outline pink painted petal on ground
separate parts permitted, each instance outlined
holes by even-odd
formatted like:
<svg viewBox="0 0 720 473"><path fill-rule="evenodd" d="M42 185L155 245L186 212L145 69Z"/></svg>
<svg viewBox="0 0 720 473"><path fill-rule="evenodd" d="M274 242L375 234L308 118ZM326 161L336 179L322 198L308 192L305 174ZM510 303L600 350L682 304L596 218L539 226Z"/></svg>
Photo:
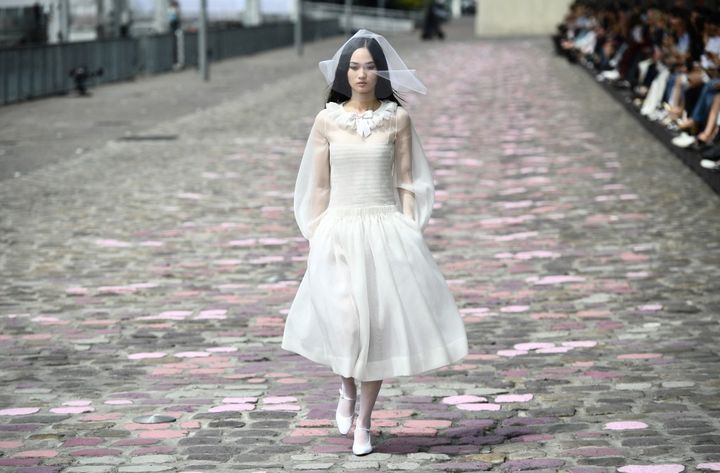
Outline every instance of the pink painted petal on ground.
<svg viewBox="0 0 720 473"><path fill-rule="evenodd" d="M26 408L9 408L0 410L0 415L6 416L10 416L27 415L36 413L40 411L40 408L31 407Z"/></svg>
<svg viewBox="0 0 720 473"><path fill-rule="evenodd" d="M663 354L655 353L632 353L630 354L617 355L617 359L650 359L661 358Z"/></svg>
<svg viewBox="0 0 720 473"><path fill-rule="evenodd" d="M680 473L686 468L680 464L657 464L655 465L628 465L618 468L618 471L625 473Z"/></svg>
<svg viewBox="0 0 720 473"><path fill-rule="evenodd" d="M555 346L555 344L550 342L531 342L529 343L522 343L516 344L512 347L516 350L523 351L545 348L550 348Z"/></svg>
<svg viewBox="0 0 720 473"><path fill-rule="evenodd" d="M656 303L652 304L646 304L638 307L638 310L645 312L658 311L662 309L662 304Z"/></svg>
<svg viewBox="0 0 720 473"><path fill-rule="evenodd" d="M44 316L40 315L31 319L32 321L40 323L51 324L49 325L56 324L65 324L68 322L65 322L58 318L53 316Z"/></svg>
<svg viewBox="0 0 720 473"><path fill-rule="evenodd" d="M327 436L329 432L328 429L316 428L299 428L291 431L290 435L291 437L295 436L306 437Z"/></svg>
<svg viewBox="0 0 720 473"><path fill-rule="evenodd" d="M625 430L644 429L649 426L643 422L635 421L618 421L616 422L610 422L605 424L604 428L610 430Z"/></svg>
<svg viewBox="0 0 720 473"><path fill-rule="evenodd" d="M500 308L500 312L510 313L514 313L525 312L529 309L529 306L525 305L510 305L512 306L508 306Z"/></svg>
<svg viewBox="0 0 720 473"><path fill-rule="evenodd" d="M145 359L150 359L161 358L167 355L163 352L146 352L144 353L139 353L128 355L128 359L136 360Z"/></svg>
<svg viewBox="0 0 720 473"><path fill-rule="evenodd" d="M568 282L582 282L586 280L586 278L580 276L564 275L555 275L543 277L534 281L533 284L538 285L545 285L560 284Z"/></svg>
<svg viewBox="0 0 720 473"><path fill-rule="evenodd" d="M11 440L8 440L4 441L0 441L0 448L5 449L12 449L19 448L23 446L23 442L21 441Z"/></svg>
<svg viewBox="0 0 720 473"><path fill-rule="evenodd" d="M193 316L193 320L223 320L227 319L227 315L218 314L214 314L200 313L200 314L194 317Z"/></svg>
<svg viewBox="0 0 720 473"><path fill-rule="evenodd" d="M288 396L284 396L280 397L269 397L263 398L263 403L266 404L279 404L297 402L297 398L296 397Z"/></svg>
<svg viewBox="0 0 720 473"><path fill-rule="evenodd" d="M54 408L50 409L50 412L61 414L76 414L88 412L94 412L94 408L88 406L84 407L66 407Z"/></svg>
<svg viewBox="0 0 720 473"><path fill-rule="evenodd" d="M498 355L508 357L513 357L515 356L528 354L528 352L527 351L517 350L499 350L497 353Z"/></svg>
<svg viewBox="0 0 720 473"><path fill-rule="evenodd" d="M189 351L187 352L180 352L175 354L174 356L180 358L190 358L207 357L211 356L211 354L207 352L203 351L202 352L196 351Z"/></svg>
<svg viewBox="0 0 720 473"><path fill-rule="evenodd" d="M242 403L240 404L227 404L210 408L208 412L214 413L221 412L234 412L251 411L255 409L255 404L246 404Z"/></svg>
<svg viewBox="0 0 720 473"><path fill-rule="evenodd" d="M485 404L473 403L467 404L460 404L456 406L458 409L470 411L497 411L502 407L498 404L489 403Z"/></svg>
<svg viewBox="0 0 720 473"><path fill-rule="evenodd" d="M404 425L409 428L434 428L434 429L450 427L452 422L449 420L423 420L418 419L414 420L407 420Z"/></svg>
<svg viewBox="0 0 720 473"><path fill-rule="evenodd" d="M72 287L66 289L66 294L71 295L85 295L89 292L87 288L81 287Z"/></svg>
<svg viewBox="0 0 720 473"><path fill-rule="evenodd" d="M443 398L442 402L446 404L454 405L461 404L481 402L487 402L487 398L473 395L457 395L455 396L451 396Z"/></svg>
<svg viewBox="0 0 720 473"><path fill-rule="evenodd" d="M400 418L409 417L415 412L412 410L404 409L402 410L374 410L371 415L371 419L393 419Z"/></svg>
<svg viewBox="0 0 720 473"><path fill-rule="evenodd" d="M308 382L308 380L307 379L299 378L280 378L276 380L278 381L276 382L283 384L303 384Z"/></svg>
<svg viewBox="0 0 720 473"><path fill-rule="evenodd" d="M498 359L498 355L494 354L482 353L470 353L472 354L468 354L465 358L467 360L484 360L482 361L494 360Z"/></svg>
<svg viewBox="0 0 720 473"><path fill-rule="evenodd" d="M584 341L570 341L562 342L561 344L562 346L571 347L593 347L597 345L597 341L586 340Z"/></svg>
<svg viewBox="0 0 720 473"><path fill-rule="evenodd" d="M720 471L720 463L701 463L696 466L697 469L705 469L715 471Z"/></svg>
<svg viewBox="0 0 720 473"><path fill-rule="evenodd" d="M137 290L136 288L127 286L102 286L97 288L97 293L100 294L118 294L116 295L128 294L136 292Z"/></svg>
<svg viewBox="0 0 720 473"><path fill-rule="evenodd" d="M172 439L185 437L187 435L187 431L181 430L158 430L154 431L142 431L138 433L139 438L165 439Z"/></svg>
<svg viewBox="0 0 720 473"><path fill-rule="evenodd" d="M257 397L227 397L220 401L224 404L250 404L257 403L258 399Z"/></svg>
<svg viewBox="0 0 720 473"><path fill-rule="evenodd" d="M504 403L523 402L527 402L533 399L533 394L505 394L496 396L495 401L497 403Z"/></svg>
<svg viewBox="0 0 720 473"><path fill-rule="evenodd" d="M133 401L128 399L116 399L114 400L109 400L104 402L104 404L111 405L126 405L133 404Z"/></svg>
<svg viewBox="0 0 720 473"><path fill-rule="evenodd" d="M53 458L57 456L59 452L52 450L30 450L28 451L24 451L18 452L13 455L13 458Z"/></svg>
<svg viewBox="0 0 720 473"><path fill-rule="evenodd" d="M259 244L268 246L281 245L287 243L287 239L277 238L260 238L258 241Z"/></svg>
<svg viewBox="0 0 720 473"><path fill-rule="evenodd" d="M474 315L486 313L490 311L490 309L486 307L477 307L473 308L463 308L458 311L462 314L470 314Z"/></svg>
<svg viewBox="0 0 720 473"><path fill-rule="evenodd" d="M178 310L174 311L164 311L159 313L155 317L159 319L174 320L182 320L188 316L192 315L193 311Z"/></svg>
<svg viewBox="0 0 720 473"><path fill-rule="evenodd" d="M535 352L538 353L549 354L556 353L562 353L567 352L573 349L573 347L565 346L561 346L563 347L552 347L539 349Z"/></svg>

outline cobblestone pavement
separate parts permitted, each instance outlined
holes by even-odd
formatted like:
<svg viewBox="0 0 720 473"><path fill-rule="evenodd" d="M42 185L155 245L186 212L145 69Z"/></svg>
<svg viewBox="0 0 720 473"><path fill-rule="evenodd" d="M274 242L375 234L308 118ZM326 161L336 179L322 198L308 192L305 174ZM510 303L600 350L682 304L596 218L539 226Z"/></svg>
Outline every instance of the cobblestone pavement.
<svg viewBox="0 0 720 473"><path fill-rule="evenodd" d="M374 417L376 452L361 459L350 454L351 437L338 436L333 425L338 379L325 369L279 348L284 318L304 269L307 246L295 226L291 211L295 172L313 116L322 105L320 74L304 68L261 89L159 124L148 132L179 135L177 141L113 141L82 155L0 183L2 251L0 293L0 470L29 473L360 471L461 471L609 473L660 473L720 470L718 319L720 304L719 202L717 196L651 137L585 74L551 55L549 40L504 41L451 41L403 51L409 63L421 70L432 94L407 104L435 170L438 204L425 236L459 303L468 330L472 352L462 363L422 375L385 381ZM132 419L144 414L168 414L178 418L172 424L137 424Z"/></svg>

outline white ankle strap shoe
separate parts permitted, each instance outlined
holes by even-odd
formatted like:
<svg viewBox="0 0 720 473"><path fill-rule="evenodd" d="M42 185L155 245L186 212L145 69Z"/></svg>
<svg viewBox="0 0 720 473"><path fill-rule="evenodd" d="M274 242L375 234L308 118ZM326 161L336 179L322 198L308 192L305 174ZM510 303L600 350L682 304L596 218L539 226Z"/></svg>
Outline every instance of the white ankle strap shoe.
<svg viewBox="0 0 720 473"><path fill-rule="evenodd" d="M356 425L356 431L361 430L368 432L368 438L367 443L363 445L359 444L355 441L354 441L352 449L353 453L357 456L367 455L373 451L373 447L371 441L371 436L370 429L362 427Z"/></svg>
<svg viewBox="0 0 720 473"><path fill-rule="evenodd" d="M338 409L336 409L336 421L339 432L343 435L348 433L353 423L354 413L347 417L340 414L338 404ZM342 386L339 390L341 400L355 401L357 398L350 398L345 395ZM354 402L353 404L353 412L354 410Z"/></svg>

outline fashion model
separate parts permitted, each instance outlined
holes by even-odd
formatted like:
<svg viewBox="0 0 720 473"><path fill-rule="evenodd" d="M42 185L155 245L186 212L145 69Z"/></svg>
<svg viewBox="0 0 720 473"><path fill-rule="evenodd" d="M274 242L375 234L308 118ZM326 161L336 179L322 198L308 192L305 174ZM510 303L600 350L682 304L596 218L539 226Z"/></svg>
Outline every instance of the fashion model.
<svg viewBox="0 0 720 473"><path fill-rule="evenodd" d="M353 452L360 456L371 452L371 416L383 379L416 374L457 362L468 353L466 330L447 284L421 235L433 209L434 191L431 170L407 110L400 105L399 97L406 92L426 93L426 89L383 36L362 29L341 46L332 59L319 63L330 89L325 108L317 114L299 167L294 196L295 219L304 237L310 241L307 268L287 317L281 347L328 367L341 378L336 418L339 433L347 434L352 427L356 403L359 407L354 433Z"/></svg>

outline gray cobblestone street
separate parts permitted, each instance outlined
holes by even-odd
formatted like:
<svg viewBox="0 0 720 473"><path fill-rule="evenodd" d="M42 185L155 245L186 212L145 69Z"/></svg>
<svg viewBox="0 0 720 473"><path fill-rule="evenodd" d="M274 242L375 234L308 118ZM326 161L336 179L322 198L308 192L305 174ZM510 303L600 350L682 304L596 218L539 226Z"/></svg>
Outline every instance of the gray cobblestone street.
<svg viewBox="0 0 720 473"><path fill-rule="evenodd" d="M292 193L298 164L315 114L323 105L323 80L315 64L337 50L341 37L310 44L301 60L289 48L213 65L213 83L204 86L192 70L94 89L91 99L53 98L4 108L0 118L0 201L0 472L37 473L364 471L578 473L666 473L720 471L720 199L577 67L553 55L549 39L473 40L463 22L442 42L420 43L416 35L389 37L409 66L418 69L431 94L410 98L407 105L435 172L437 205L424 236L448 281L466 322L471 354L461 363L420 376L386 380L373 417L375 452L362 458L351 454L352 435L340 436L333 425L339 379L328 370L280 348L284 319L305 268L308 245L293 222ZM178 418L171 424L138 424L134 417L161 413ZM170 138L149 140L120 140L124 134Z"/></svg>

